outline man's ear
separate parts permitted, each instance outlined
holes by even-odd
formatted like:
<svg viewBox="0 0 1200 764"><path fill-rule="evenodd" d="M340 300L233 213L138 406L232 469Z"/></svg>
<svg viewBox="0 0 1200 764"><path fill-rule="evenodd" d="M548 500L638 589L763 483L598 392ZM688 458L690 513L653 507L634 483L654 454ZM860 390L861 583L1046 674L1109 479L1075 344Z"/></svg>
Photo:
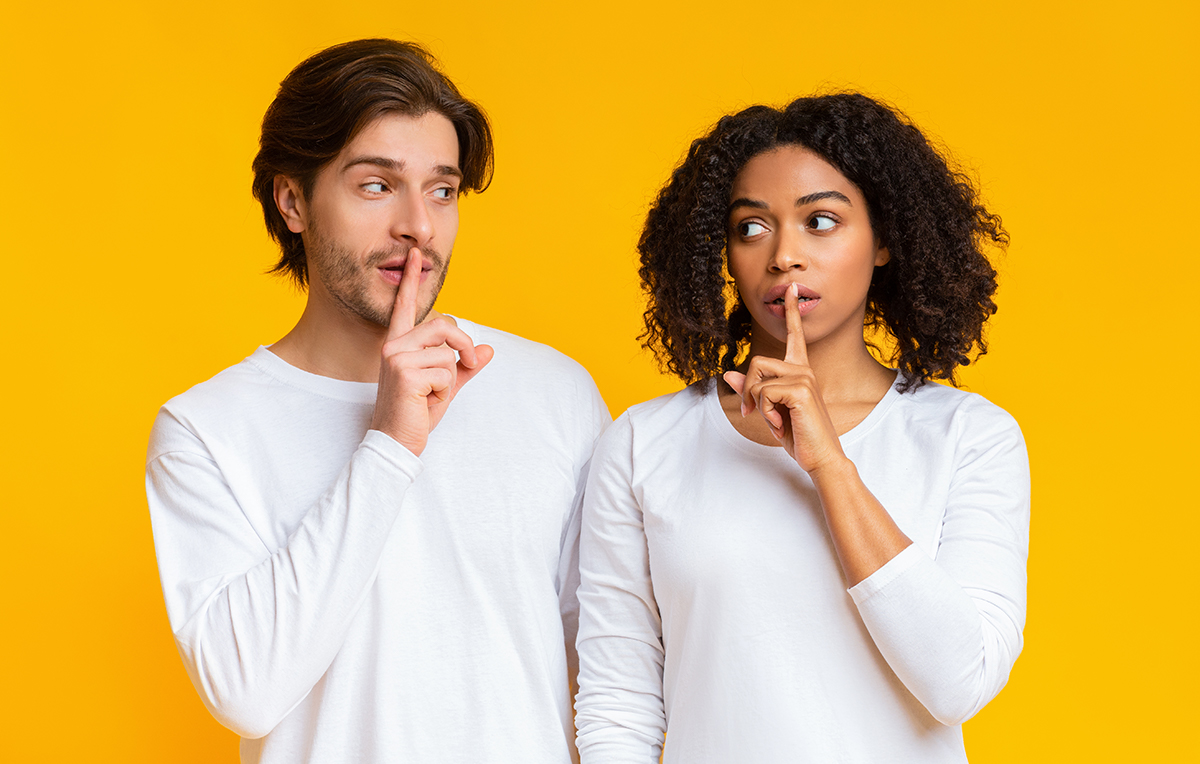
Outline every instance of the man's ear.
<svg viewBox="0 0 1200 764"><path fill-rule="evenodd" d="M887 247L878 247L874 264L876 267L884 265L890 261L890 254Z"/></svg>
<svg viewBox="0 0 1200 764"><path fill-rule="evenodd" d="M290 231L294 233L300 233L307 229L307 213L304 196L299 183L295 179L282 175L275 175L273 194L277 207Z"/></svg>

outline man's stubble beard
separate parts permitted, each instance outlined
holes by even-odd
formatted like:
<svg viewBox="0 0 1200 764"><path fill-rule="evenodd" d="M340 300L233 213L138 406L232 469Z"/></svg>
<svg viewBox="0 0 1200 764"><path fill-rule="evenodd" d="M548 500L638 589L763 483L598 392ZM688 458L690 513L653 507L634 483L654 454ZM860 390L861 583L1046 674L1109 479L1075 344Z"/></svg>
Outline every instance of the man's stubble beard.
<svg viewBox="0 0 1200 764"><path fill-rule="evenodd" d="M391 258L406 256L413 247L407 246L372 252L361 265L353 253L336 242L325 238L319 231L314 222L310 229L312 247L306 250L306 258L311 277L316 275L335 302L348 313L385 328L389 326L395 302L394 297L382 307L371 303L370 286L377 267ZM447 274L449 258L430 248L419 248L424 262L433 265L428 278L432 288L427 303L417 305L416 323L423 321L432 309Z"/></svg>

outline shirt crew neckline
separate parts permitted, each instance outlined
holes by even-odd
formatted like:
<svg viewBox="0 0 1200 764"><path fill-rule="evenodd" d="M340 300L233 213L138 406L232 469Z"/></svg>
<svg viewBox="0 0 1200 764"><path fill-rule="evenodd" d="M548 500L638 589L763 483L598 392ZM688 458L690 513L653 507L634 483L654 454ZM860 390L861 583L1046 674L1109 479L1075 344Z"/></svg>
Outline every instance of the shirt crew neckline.
<svg viewBox="0 0 1200 764"><path fill-rule="evenodd" d="M719 385L714 377L708 386L708 390L703 393L703 406L712 426L724 440L735 448L749 454L762 457L774 452L781 454L789 460L793 459L782 446L773 446L757 443L745 437L736 430L725 414L719 399ZM901 394L898 388L903 376L897 372L896 377L885 394L862 421L838 438L843 445L854 443L863 437L881 421L899 398Z"/></svg>
<svg viewBox="0 0 1200 764"><path fill-rule="evenodd" d="M341 380L305 371L290 364L270 350L269 346L259 346L246 360L260 371L282 383L321 396L352 403L374 405L377 398L378 384ZM443 314L452 318L460 328L474 340L478 325L468 320L449 314Z"/></svg>
<svg viewBox="0 0 1200 764"><path fill-rule="evenodd" d="M377 396L377 383L360 382L336 379L305 371L288 363L273 352L266 346L260 346L245 360L263 373L284 384L321 396L351 403L373 405Z"/></svg>

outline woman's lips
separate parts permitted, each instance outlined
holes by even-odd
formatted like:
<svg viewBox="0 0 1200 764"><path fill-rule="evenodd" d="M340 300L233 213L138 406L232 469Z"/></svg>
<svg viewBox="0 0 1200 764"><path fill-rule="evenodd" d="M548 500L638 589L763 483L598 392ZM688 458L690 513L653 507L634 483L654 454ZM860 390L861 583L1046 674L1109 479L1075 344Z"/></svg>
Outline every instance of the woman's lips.
<svg viewBox="0 0 1200 764"><path fill-rule="evenodd" d="M819 298L819 294L805 285L794 282L789 282L778 284L767 291L763 301L767 303L772 303L776 301L782 301L788 288L794 285L797 287L798 296L803 300L803 298L815 299Z"/></svg>
<svg viewBox="0 0 1200 764"><path fill-rule="evenodd" d="M808 315L817 305L820 301L820 298L813 298L806 301L802 299L798 304L799 313L802 317ZM771 314L783 320L786 314L786 306L781 303L767 303L766 307Z"/></svg>
<svg viewBox="0 0 1200 764"><path fill-rule="evenodd" d="M798 306L800 315L805 316L813 310L820 301L820 297L816 292L802 284L785 283L777 285L769 290L764 297L764 302L769 312L780 318L784 318L786 314L786 308L784 302L788 289L794 285L797 289L798 297Z"/></svg>

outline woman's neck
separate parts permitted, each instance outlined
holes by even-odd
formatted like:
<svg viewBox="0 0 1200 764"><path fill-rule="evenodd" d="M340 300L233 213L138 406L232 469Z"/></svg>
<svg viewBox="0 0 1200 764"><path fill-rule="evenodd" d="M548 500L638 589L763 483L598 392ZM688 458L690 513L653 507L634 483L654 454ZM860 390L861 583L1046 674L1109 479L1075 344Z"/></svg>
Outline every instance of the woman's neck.
<svg viewBox="0 0 1200 764"><path fill-rule="evenodd" d="M808 362L815 374L825 407L837 434L842 435L854 428L868 415L886 394L895 380L895 373L875 360L868 351L860 328L856 334L828 335L817 341L807 345ZM718 392L725 415L736 430L749 440L766 446L779 446L764 419L760 415L742 416L740 412L741 397L721 379L718 383ZM757 326L752 330L750 356L768 356L781 359L785 356L786 346ZM739 369L744 372L748 364L744 363Z"/></svg>
<svg viewBox="0 0 1200 764"><path fill-rule="evenodd" d="M813 369L826 404L878 402L890 387L895 378L895 372L880 364L869 352L860 326L851 325L807 344L808 365ZM749 357L760 355L781 359L785 357L786 345L760 327L756 326L752 330Z"/></svg>

